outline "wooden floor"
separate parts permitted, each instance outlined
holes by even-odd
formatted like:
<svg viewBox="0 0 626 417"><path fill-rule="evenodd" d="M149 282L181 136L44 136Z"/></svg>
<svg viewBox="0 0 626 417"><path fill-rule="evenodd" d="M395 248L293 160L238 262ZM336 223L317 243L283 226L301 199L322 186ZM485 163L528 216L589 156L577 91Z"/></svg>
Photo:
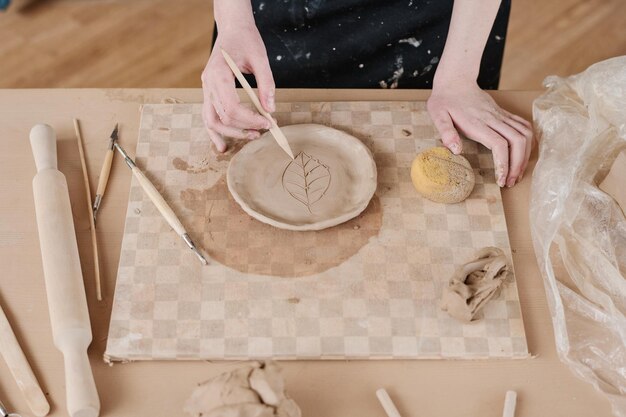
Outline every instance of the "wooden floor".
<svg viewBox="0 0 626 417"><path fill-rule="evenodd" d="M30 0L13 0L12 8L0 15L0 88L29 87L200 87L200 74L208 57L213 27L211 0L41 0L29 5ZM554 74L564 75L578 72L595 62L614 56L626 54L626 0L514 0L502 74L501 89L538 89L545 75Z"/></svg>

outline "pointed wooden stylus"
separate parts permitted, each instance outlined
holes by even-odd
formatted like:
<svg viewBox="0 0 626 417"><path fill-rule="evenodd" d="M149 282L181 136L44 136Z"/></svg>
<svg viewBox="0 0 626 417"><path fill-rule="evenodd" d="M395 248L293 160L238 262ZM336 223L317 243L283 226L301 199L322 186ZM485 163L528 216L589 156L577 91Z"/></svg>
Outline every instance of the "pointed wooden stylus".
<svg viewBox="0 0 626 417"><path fill-rule="evenodd" d="M269 113L263 108L258 98L250 85L227 52L225 50L221 49L222 54L226 62L250 98L253 104L261 115L265 117L270 121L271 125L270 131L278 144L293 160L294 158L293 153L285 136Z"/></svg>

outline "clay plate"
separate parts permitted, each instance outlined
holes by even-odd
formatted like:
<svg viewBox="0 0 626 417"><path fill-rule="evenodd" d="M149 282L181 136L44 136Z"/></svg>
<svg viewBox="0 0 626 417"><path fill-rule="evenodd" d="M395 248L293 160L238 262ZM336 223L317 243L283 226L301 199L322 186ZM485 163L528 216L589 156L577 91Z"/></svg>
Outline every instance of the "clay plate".
<svg viewBox="0 0 626 417"><path fill-rule="evenodd" d="M260 221L282 229L295 230L319 230L334 226L354 218L366 208L376 189L377 172L375 163L369 150L360 140L346 133L326 126L314 124L301 124L282 127L296 158L292 161L286 153L279 147L270 133L266 133L258 139L247 144L232 158L228 167L227 176L228 188L234 199L246 213Z"/></svg>

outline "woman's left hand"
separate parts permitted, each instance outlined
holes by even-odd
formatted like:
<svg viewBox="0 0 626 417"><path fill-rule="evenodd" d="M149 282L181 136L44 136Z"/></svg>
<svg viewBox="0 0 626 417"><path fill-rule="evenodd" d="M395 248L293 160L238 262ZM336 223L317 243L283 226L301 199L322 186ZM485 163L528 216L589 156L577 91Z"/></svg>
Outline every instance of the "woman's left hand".
<svg viewBox="0 0 626 417"><path fill-rule="evenodd" d="M450 149L455 155L462 152L462 143L459 132L471 139L482 144L491 150L493 154L496 181L500 187L511 187L521 180L528 163L533 141L532 125L526 120L499 107L490 95L485 92L474 82L458 81L439 84L435 83L432 93L427 103L427 108L434 123L441 136L444 145Z"/></svg>

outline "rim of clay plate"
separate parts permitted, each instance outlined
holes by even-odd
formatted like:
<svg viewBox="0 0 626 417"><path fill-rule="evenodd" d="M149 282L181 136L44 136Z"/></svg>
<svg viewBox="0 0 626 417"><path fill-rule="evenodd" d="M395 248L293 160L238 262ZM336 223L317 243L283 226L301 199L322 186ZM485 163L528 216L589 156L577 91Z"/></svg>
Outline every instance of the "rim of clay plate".
<svg viewBox="0 0 626 417"><path fill-rule="evenodd" d="M232 157L227 169L227 186L231 195L240 207L249 215L255 219L262 222L281 229L296 231L312 231L321 230L336 226L352 219L356 217L366 209L374 195L377 188L377 168L372 154L369 148L359 139L343 131L328 126L317 124L294 124L282 126L280 130L287 131L296 126L301 127L309 126L321 130L328 130L343 137L342 139L350 141L364 150L369 158L370 164L369 169L374 177L371 187L367 191L366 198L363 203L355 207L354 209L339 216L313 223L298 225L282 222L272 218L252 209L238 193L233 185L231 187L232 180L231 167L238 157L240 152L256 141L251 141ZM272 134L267 131L263 136Z"/></svg>

